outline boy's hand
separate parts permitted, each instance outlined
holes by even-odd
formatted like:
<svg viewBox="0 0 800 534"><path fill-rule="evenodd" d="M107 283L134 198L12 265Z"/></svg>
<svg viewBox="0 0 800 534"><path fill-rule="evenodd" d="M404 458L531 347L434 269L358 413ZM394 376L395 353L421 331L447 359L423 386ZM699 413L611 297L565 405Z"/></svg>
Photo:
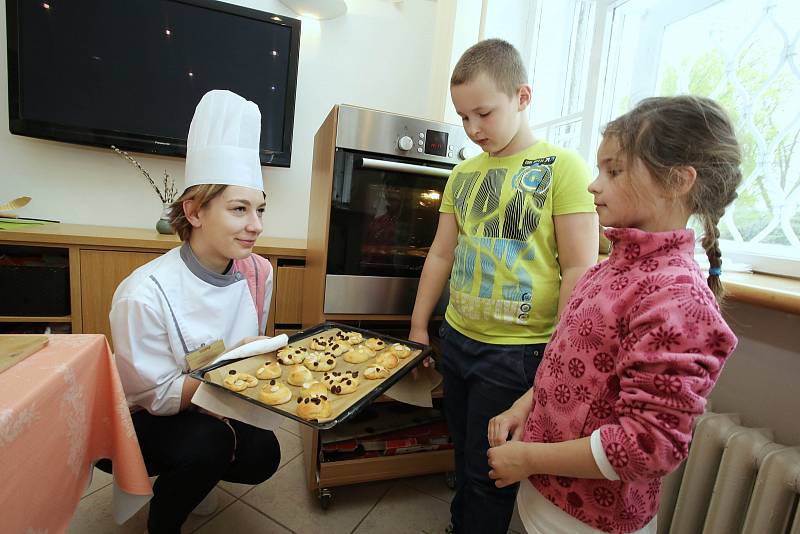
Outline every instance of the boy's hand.
<svg viewBox="0 0 800 534"><path fill-rule="evenodd" d="M509 441L498 447L492 447L487 451L488 459L488 463L491 469L488 476L495 481L495 485L500 488L513 484L533 474L529 459L532 449L536 444L517 441Z"/></svg>
<svg viewBox="0 0 800 534"><path fill-rule="evenodd" d="M512 407L491 419L488 425L488 440L491 447L495 447L500 446L507 442L509 433L512 434L511 441L518 441L521 439L525 424L530 411L530 406L524 406L520 407L515 403Z"/></svg>

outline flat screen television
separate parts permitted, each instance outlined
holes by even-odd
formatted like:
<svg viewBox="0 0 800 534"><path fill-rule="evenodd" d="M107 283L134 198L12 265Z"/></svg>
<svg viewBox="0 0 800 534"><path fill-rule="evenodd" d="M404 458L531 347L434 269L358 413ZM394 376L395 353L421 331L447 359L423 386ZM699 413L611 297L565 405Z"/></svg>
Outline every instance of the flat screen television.
<svg viewBox="0 0 800 534"><path fill-rule="evenodd" d="M201 97L210 89L228 89L259 105L262 114L261 161L266 165L289 167L291 158L300 32L300 20L210 0L6 0L7 20L9 102L9 128L12 134L106 147L114 145L127 150L185 157L188 129L195 108Z"/></svg>

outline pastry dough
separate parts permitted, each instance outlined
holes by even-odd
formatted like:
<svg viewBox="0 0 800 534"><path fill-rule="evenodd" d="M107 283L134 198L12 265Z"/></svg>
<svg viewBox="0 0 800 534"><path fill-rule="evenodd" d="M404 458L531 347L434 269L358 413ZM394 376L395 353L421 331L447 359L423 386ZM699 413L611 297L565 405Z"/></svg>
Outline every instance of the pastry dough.
<svg viewBox="0 0 800 534"><path fill-rule="evenodd" d="M329 345L333 343L335 339L334 336L326 336L320 335L312 338L309 344L309 348L313 350L323 351L328 349Z"/></svg>
<svg viewBox="0 0 800 534"><path fill-rule="evenodd" d="M373 380L382 379L387 377L391 374L390 370L384 367L379 365L375 365L367 368L364 372L364 377L368 379Z"/></svg>
<svg viewBox="0 0 800 534"><path fill-rule="evenodd" d="M277 357L280 363L284 365L292 365L302 363L308 350L303 347L286 347L278 351Z"/></svg>
<svg viewBox="0 0 800 534"><path fill-rule="evenodd" d="M330 403L325 395L318 395L304 398L298 397L297 401L298 405L296 411L297 415L302 418L308 420L318 420L330 417L332 412L332 408Z"/></svg>
<svg viewBox="0 0 800 534"><path fill-rule="evenodd" d="M298 396L301 398L324 395L327 395L328 391L327 387L322 382L316 381L312 381L303 384L300 389Z"/></svg>
<svg viewBox="0 0 800 534"><path fill-rule="evenodd" d="M378 338L370 338L364 343L367 347L377 352L378 351L383 350L386 346L385 342Z"/></svg>
<svg viewBox="0 0 800 534"><path fill-rule="evenodd" d="M329 390L333 393L339 395L344 395L352 393L356 390L359 384L359 380L357 377L357 372L347 372L336 376L332 376L327 382Z"/></svg>
<svg viewBox="0 0 800 534"><path fill-rule="evenodd" d="M371 358L375 356L375 352L364 345L360 345L347 352L343 357L346 362L351 363L357 364L362 363Z"/></svg>
<svg viewBox="0 0 800 534"><path fill-rule="evenodd" d="M400 343L395 343L389 347L388 352L392 353L396 356L401 359L405 359L411 355L412 351L409 347Z"/></svg>
<svg viewBox="0 0 800 534"><path fill-rule="evenodd" d="M336 340L343 341L351 345L356 345L362 343L364 340L362 333L352 331L348 332L339 331L335 334Z"/></svg>
<svg viewBox="0 0 800 534"><path fill-rule="evenodd" d="M280 366L277 362L273 361L267 361L262 366L257 369L256 373L256 377L263 380L267 380L276 378L280 377L282 372Z"/></svg>
<svg viewBox="0 0 800 534"><path fill-rule="evenodd" d="M332 370L336 365L336 358L334 354L329 351L325 351L323 352L309 352L306 357L303 363L305 367L312 371L317 371L324 372Z"/></svg>
<svg viewBox="0 0 800 534"><path fill-rule="evenodd" d="M330 344L329 342L328 350L336 356L339 356L351 350L352 350L352 346L345 342L337 340L333 340Z"/></svg>
<svg viewBox="0 0 800 534"><path fill-rule="evenodd" d="M255 377L246 373L240 373L232 369L223 380L223 385L227 388L233 391L242 391L250 387L255 387L258 383L258 379Z"/></svg>
<svg viewBox="0 0 800 534"><path fill-rule="evenodd" d="M259 393L259 400L270 405L279 405L288 402L292 396L291 390L283 383L273 379L268 382L261 390Z"/></svg>
<svg viewBox="0 0 800 534"><path fill-rule="evenodd" d="M288 375L287 380L289 384L296 386L300 386L304 383L313 381L313 376L309 370L301 364L296 364L291 370Z"/></svg>
<svg viewBox="0 0 800 534"><path fill-rule="evenodd" d="M376 364L387 368L388 369L393 369L398 366L399 362L398 357L393 353L389 351L385 351L377 356L375 360Z"/></svg>

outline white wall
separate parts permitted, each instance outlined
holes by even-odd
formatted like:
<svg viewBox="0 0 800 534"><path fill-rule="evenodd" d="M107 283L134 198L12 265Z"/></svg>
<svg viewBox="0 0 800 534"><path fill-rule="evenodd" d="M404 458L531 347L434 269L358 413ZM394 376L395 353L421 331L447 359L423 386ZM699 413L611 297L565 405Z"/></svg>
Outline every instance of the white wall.
<svg viewBox="0 0 800 534"><path fill-rule="evenodd" d="M308 195L314 134L333 104L346 103L421 117L441 119L441 92L433 90L432 65L443 64L438 55L450 51L433 45L438 16L447 16L434 0L408 0L398 3L381 0L347 0L348 12L342 17L325 21L303 20L301 38L292 160L291 169L263 167L268 198L264 235L305 239L307 228ZM49 218L71 223L152 228L162 210L158 198L135 169L109 150L11 135L8 130L7 58L4 8L0 15L0 69L2 73L0 111L0 202L23 194L33 197L31 204L19 213L24 216ZM165 169L176 178L183 179L183 159L139 154L133 155L156 177ZM297 15L277 0L239 0L232 3L289 16Z"/></svg>
<svg viewBox="0 0 800 534"><path fill-rule="evenodd" d="M726 364L711 397L713 411L719 413L740 413L744 426L772 428L775 433L775 441L788 445L800 445L800 389L797 384L800 379L800 315L784 313L736 302L728 302L725 308L725 318L740 340L737 348Z"/></svg>

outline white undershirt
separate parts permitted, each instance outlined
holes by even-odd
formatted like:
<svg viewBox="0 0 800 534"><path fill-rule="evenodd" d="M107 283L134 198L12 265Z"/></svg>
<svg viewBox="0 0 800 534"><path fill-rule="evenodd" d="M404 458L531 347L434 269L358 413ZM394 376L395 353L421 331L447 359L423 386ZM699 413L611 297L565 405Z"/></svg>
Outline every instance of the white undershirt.
<svg viewBox="0 0 800 534"><path fill-rule="evenodd" d="M528 479L521 481L517 499L520 518L528 534L605 534L601 531L596 529L574 517L552 503L535 488ZM609 480L620 480L608 459L602 446L599 429L592 431L590 438L591 451L598 468L605 478ZM656 516L645 527L630 534L656 534Z"/></svg>

